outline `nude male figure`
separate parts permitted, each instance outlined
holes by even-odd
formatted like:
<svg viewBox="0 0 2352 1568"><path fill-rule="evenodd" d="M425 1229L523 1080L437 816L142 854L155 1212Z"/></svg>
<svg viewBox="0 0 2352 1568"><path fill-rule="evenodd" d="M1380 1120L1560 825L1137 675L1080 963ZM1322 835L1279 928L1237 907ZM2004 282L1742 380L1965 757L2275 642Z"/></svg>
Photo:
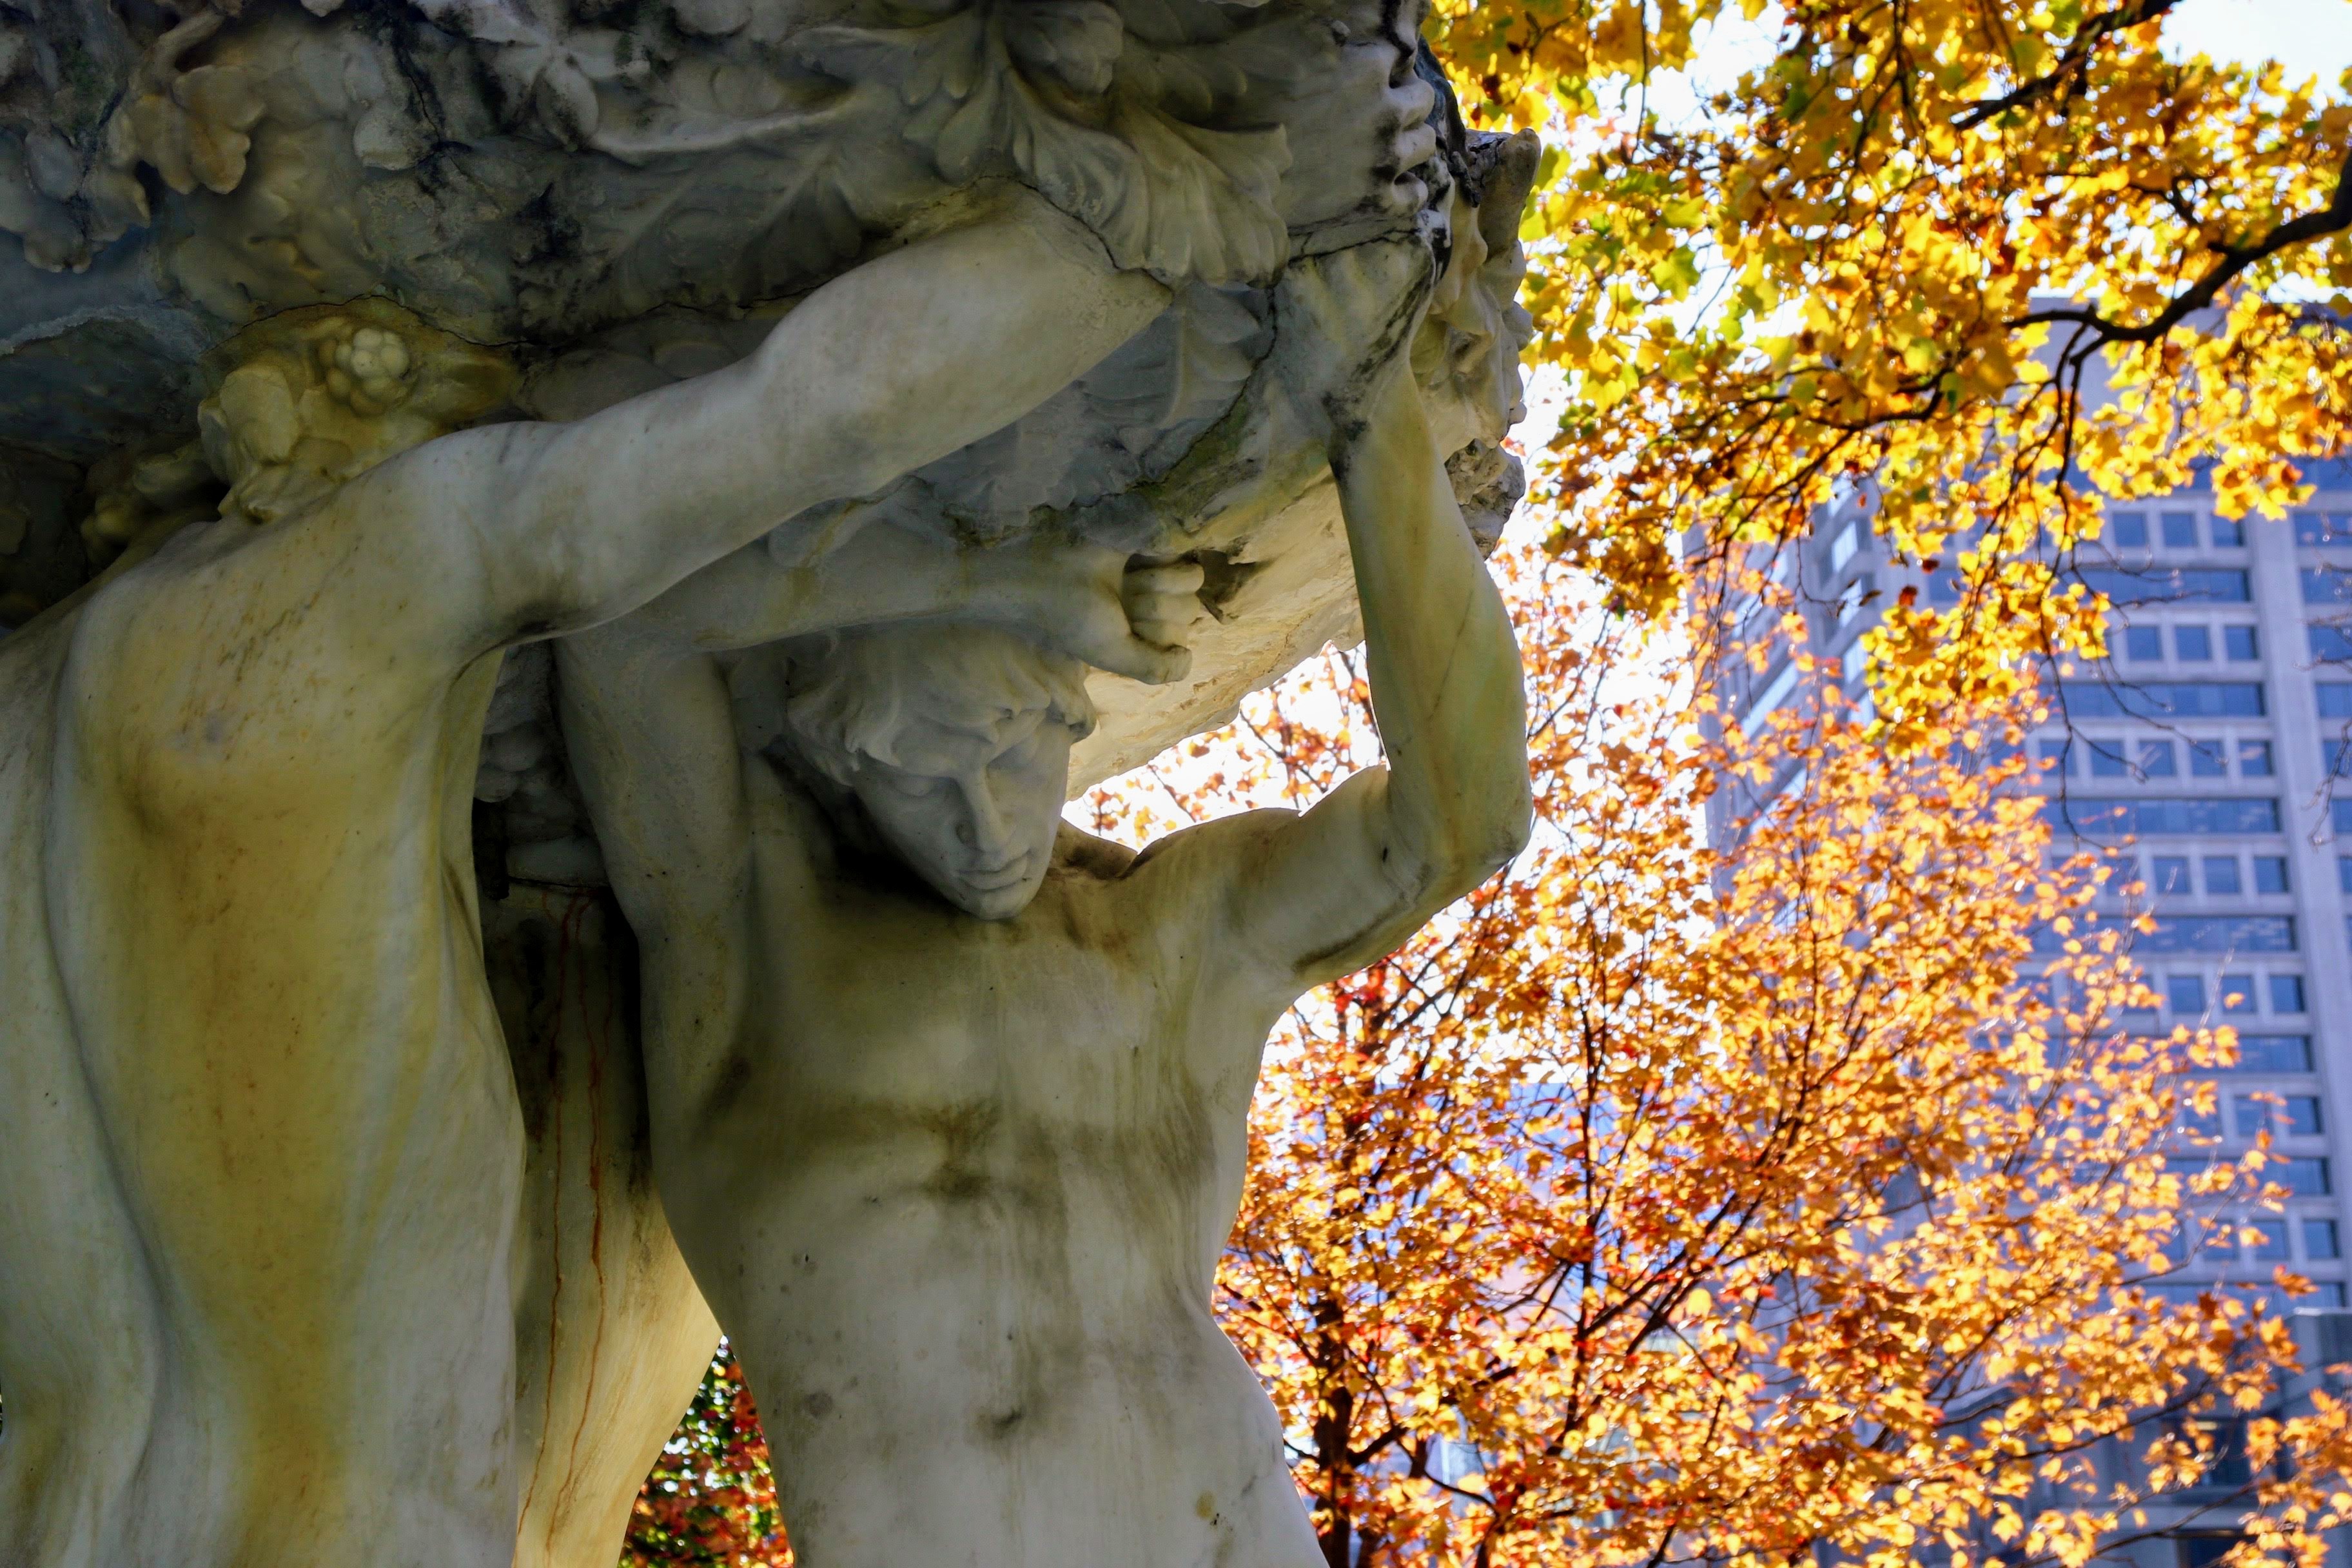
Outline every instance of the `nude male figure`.
<svg viewBox="0 0 2352 1568"><path fill-rule="evenodd" d="M566 729L623 905L641 942L656 1179L686 1258L741 1358L764 1420L796 1556L812 1568L1318 1568L1323 1557L1287 1472L1271 1402L1210 1316L1211 1279L1244 1186L1246 1113L1268 1030L1299 994L1377 957L1517 851L1529 826L1519 660L1503 608L1460 516L1420 391L1393 347L1368 370L1331 344L1330 450L1357 574L1388 767L1367 770L1307 813L1256 812L1180 832L1139 857L1060 822L1071 745L1090 721L1079 662L1000 628L931 623L861 631L771 655L721 658L807 614L803 590L743 556L626 619L562 644ZM1311 334L1381 319L1417 247L1383 243L1295 268L1276 312ZM1163 566L1131 574L1123 602L1092 601L1154 645L1180 639L1194 574ZM788 738L761 749L737 743L770 728L772 709Z"/></svg>
<svg viewBox="0 0 2352 1568"><path fill-rule="evenodd" d="M207 405L208 438L235 486L225 517L191 525L0 646L0 1563L53 1568L493 1568L513 1551L511 1246L522 1152L514 1091L483 975L467 811L478 737L503 647L606 620L824 500L859 495L1008 423L1089 367L1165 306L1160 283L1113 270L1091 235L1022 192L987 216L890 254L816 291L745 363L567 425L509 424L445 435L498 394L480 355L378 306L265 325L274 372L242 367ZM972 578L905 573L898 584L931 610L954 604Z"/></svg>

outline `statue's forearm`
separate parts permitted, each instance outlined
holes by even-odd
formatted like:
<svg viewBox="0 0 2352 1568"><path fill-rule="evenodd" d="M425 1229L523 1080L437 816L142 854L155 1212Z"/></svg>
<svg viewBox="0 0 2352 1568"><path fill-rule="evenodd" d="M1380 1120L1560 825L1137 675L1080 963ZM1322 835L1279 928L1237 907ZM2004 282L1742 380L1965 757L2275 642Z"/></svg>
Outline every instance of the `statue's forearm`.
<svg viewBox="0 0 2352 1568"><path fill-rule="evenodd" d="M696 570L825 500L873 492L901 474L992 433L1037 405L1137 331L1165 306L1166 289L1146 278L1115 272L1096 242L1040 204L1022 204L997 217L908 247L827 284L782 321L756 354L733 367L630 400L504 456L500 501L480 533L496 541L490 573L520 618L561 631L632 610Z"/></svg>
<svg viewBox="0 0 2352 1568"><path fill-rule="evenodd" d="M1530 819L1521 665L1507 612L1463 521L1414 386L1401 375L1376 400L1360 432L1343 439L1334 457L1366 629L1371 690L1390 770L1385 809L1407 862L1433 882L1469 885L1486 875L1525 844Z"/></svg>
<svg viewBox="0 0 2352 1568"><path fill-rule="evenodd" d="M755 542L712 564L649 603L635 618L642 626L697 650L718 653L846 626L959 615L989 618L991 611L1012 620L1024 601L1007 595L990 569L1001 554L966 549L885 523L869 523L838 544L821 538L805 562L780 561L765 542Z"/></svg>

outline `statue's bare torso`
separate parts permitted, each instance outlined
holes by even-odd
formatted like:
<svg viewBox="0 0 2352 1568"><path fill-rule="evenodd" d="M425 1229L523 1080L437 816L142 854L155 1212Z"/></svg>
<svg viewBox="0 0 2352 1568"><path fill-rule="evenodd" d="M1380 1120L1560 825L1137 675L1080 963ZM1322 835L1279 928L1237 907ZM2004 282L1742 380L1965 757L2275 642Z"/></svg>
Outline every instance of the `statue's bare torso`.
<svg viewBox="0 0 2352 1568"><path fill-rule="evenodd" d="M1277 1413L1211 1316L1213 1271L1245 1183L1248 1104L1269 1028L1303 992L1376 958L1518 849L1528 811L1517 648L1455 503L1426 406L1392 345L1357 346L1346 323L1387 319L1425 256L1407 247L1368 247L1296 269L1283 286L1309 346L1332 345L1303 384L1336 387L1332 464L1366 621L1373 694L1392 765L1363 770L1306 812L1255 812L1188 828L1134 858L1062 825L1071 746L1088 706L1068 667L1181 647L1202 569L1141 561L1038 619L1039 639L1005 630L1038 595L992 592L943 622L904 624L752 554L732 558L629 617L561 646L565 729L621 902L640 940L655 1174L684 1257L741 1358L772 1445L795 1554L811 1567L1311 1568L1324 1558L1285 1464ZM885 584L920 568L875 559L862 574ZM1072 635L1103 617L1126 636ZM978 551L1013 571L1018 551Z"/></svg>
<svg viewBox="0 0 2352 1568"><path fill-rule="evenodd" d="M740 1341L767 1421L795 1546L812 1564L1212 1564L1304 1568L1321 1561L1286 1472L1279 1427L1265 1392L1211 1317L1212 1273L1240 1201L1245 1118L1262 1044L1287 997L1214 963L1199 919L1215 907L1218 860L1251 832L1245 820L1175 839L1147 859L1068 830L1040 894L1016 919L991 923L954 911L909 877L862 858L836 869L814 810L758 755L745 760L755 849L745 917L766 956L730 1037L685 1055L708 1073L692 1168L662 1175L679 1229L710 1233L689 1255L730 1257L735 1268L700 1274L723 1321L770 1326ZM665 1016L692 1009L688 996L652 995ZM656 958L646 978L657 991L671 975Z"/></svg>
<svg viewBox="0 0 2352 1568"><path fill-rule="evenodd" d="M349 562L333 519L271 534L235 521L196 525L6 651L47 679L52 701L10 710L48 755L10 857L39 875L10 881L13 914L38 920L63 1016L31 1008L7 1024L6 1058L59 1073L110 1176L102 1205L64 1202L34 1173L26 1228L84 1226L114 1242L11 1292L46 1295L47 1342L12 1359L33 1379L62 1362L106 1368L54 1439L103 1496L137 1468L142 1491L172 1498L169 1510L111 1507L79 1522L47 1517L55 1503L92 1495L51 1475L20 1517L39 1522L12 1544L39 1561L84 1548L129 1560L266 1561L289 1527L268 1505L281 1488L307 1497L300 1530L316 1541L373 1538L394 1555L496 1562L511 1532L496 1468L480 1468L506 1424L511 1312L499 1265L510 1236L520 1136L475 934L464 774L496 663L462 672L401 654L389 634L370 635L327 581ZM364 1379L421 1365L446 1373L399 1398ZM396 1226L351 1180L427 1208ZM59 1354L106 1338L111 1356ZM48 1400L12 1405L37 1420Z"/></svg>

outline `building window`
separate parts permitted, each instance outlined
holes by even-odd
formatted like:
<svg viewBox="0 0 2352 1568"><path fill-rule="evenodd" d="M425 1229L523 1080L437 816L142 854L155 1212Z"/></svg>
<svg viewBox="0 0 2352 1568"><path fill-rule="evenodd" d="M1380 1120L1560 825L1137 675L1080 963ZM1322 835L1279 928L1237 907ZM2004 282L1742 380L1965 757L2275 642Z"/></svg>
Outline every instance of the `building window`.
<svg viewBox="0 0 2352 1568"><path fill-rule="evenodd" d="M2159 740L2144 742L2140 743L2138 765L2140 776L2144 778L2170 778L2178 775L2176 751L2171 741Z"/></svg>
<svg viewBox="0 0 2352 1568"><path fill-rule="evenodd" d="M2242 1417L2228 1416L2192 1420L2186 1425L2201 1432L2209 1445L2207 1468L2199 1484L2205 1488L2241 1487L2251 1484L2252 1472L2245 1452L2245 1422ZM2181 1543L2186 1547L2191 1541L2221 1542L2195 1568L2215 1562L2235 1537L2186 1537Z"/></svg>
<svg viewBox="0 0 2352 1568"><path fill-rule="evenodd" d="M2242 1538L2238 1535L2198 1532L2180 1535L2175 1539L2176 1559L2175 1568L2213 1568ZM2217 1478L2212 1484L2220 1484Z"/></svg>
<svg viewBox="0 0 2352 1568"><path fill-rule="evenodd" d="M2152 862L2154 891L2160 894L2187 894L2192 892L2189 859L2184 857L2157 856Z"/></svg>
<svg viewBox="0 0 2352 1568"><path fill-rule="evenodd" d="M2298 1157L2271 1160L2264 1167L2264 1178L2284 1188L2291 1194L2303 1196L2325 1196L2331 1193L2329 1162L2324 1157Z"/></svg>
<svg viewBox="0 0 2352 1568"><path fill-rule="evenodd" d="M2322 1135L2324 1128L2320 1101L2314 1096L2297 1095L2273 1097L2242 1094L2234 1097L2234 1120L2239 1136L2252 1138L2267 1130L2274 1135L2305 1137Z"/></svg>
<svg viewBox="0 0 2352 1568"><path fill-rule="evenodd" d="M2163 659L2162 629L2155 626L2135 626L2125 628L2123 653L2126 659L2131 662L2156 662Z"/></svg>
<svg viewBox="0 0 2352 1568"><path fill-rule="evenodd" d="M2129 778L2132 773L2119 742L2089 742L2088 746L2091 776L2098 778Z"/></svg>
<svg viewBox="0 0 2352 1568"><path fill-rule="evenodd" d="M2296 542L2300 545L2320 547L2352 543L2352 513L2327 513L2312 510L2298 510L2292 514Z"/></svg>
<svg viewBox="0 0 2352 1568"><path fill-rule="evenodd" d="M2166 977L2167 1004L2176 1017L2184 1020L2203 1016L2206 1005L2205 982L2200 974L2170 974Z"/></svg>
<svg viewBox="0 0 2352 1568"><path fill-rule="evenodd" d="M2312 605L2352 604L2352 572L2332 567L2306 567L2300 570L2299 576L2304 602Z"/></svg>
<svg viewBox="0 0 2352 1568"><path fill-rule="evenodd" d="M1739 727L1743 734L1752 734L1769 714L1780 707L1794 692L1800 671L1798 664L1792 658L1774 677L1740 719Z"/></svg>
<svg viewBox="0 0 2352 1568"><path fill-rule="evenodd" d="M2162 535L2165 546L2169 549L2195 549L2198 545L2198 514L2191 512L2168 511L2161 514Z"/></svg>
<svg viewBox="0 0 2352 1568"><path fill-rule="evenodd" d="M2266 778L2273 776L2274 770L2271 742L2264 741L2243 741L2239 743L2239 771L2242 777Z"/></svg>
<svg viewBox="0 0 2352 1568"><path fill-rule="evenodd" d="M2144 511L2119 511L2110 514L2113 540L2116 545L2129 549L2146 548L2149 539L2147 517Z"/></svg>
<svg viewBox="0 0 2352 1568"><path fill-rule="evenodd" d="M2247 1223L2245 1228L2256 1233L2257 1238L2250 1247L2252 1260L2273 1262L2290 1260L2291 1255L2286 1221L2275 1218L2257 1218Z"/></svg>
<svg viewBox="0 0 2352 1568"><path fill-rule="evenodd" d="M2258 894L2284 894L2290 890L2287 860L2282 857L2256 856L2253 860L2254 889Z"/></svg>
<svg viewBox="0 0 2352 1568"><path fill-rule="evenodd" d="M1859 616L1871 596L1871 578L1863 575L1848 583L1842 592L1837 605L1836 622L1840 628L1850 624Z"/></svg>
<svg viewBox="0 0 2352 1568"><path fill-rule="evenodd" d="M2339 878L2339 889L2344 893L2352 894L2352 857L2339 857L2337 863Z"/></svg>
<svg viewBox="0 0 2352 1568"><path fill-rule="evenodd" d="M2333 663L2352 662L2352 627L2341 623L2315 623L2306 626L2310 655L2316 661Z"/></svg>
<svg viewBox="0 0 2352 1568"><path fill-rule="evenodd" d="M2222 517L2217 514L2210 519L2211 542L2217 548L2242 548L2245 542L2242 520Z"/></svg>
<svg viewBox="0 0 2352 1568"><path fill-rule="evenodd" d="M1830 553L1830 567L1832 572L1842 569L1857 552L1860 543L1860 519L1851 519L1833 540Z"/></svg>
<svg viewBox="0 0 2352 1568"><path fill-rule="evenodd" d="M2205 857L2202 867L2206 891L2209 895L2227 896L2239 894L2242 889L2239 861L2232 856Z"/></svg>
<svg viewBox="0 0 2352 1568"><path fill-rule="evenodd" d="M2170 568L2088 568L2078 573L2085 587L2105 595L2112 605L2122 606L2192 602L2246 604L2252 601L2250 574L2242 568L2185 566Z"/></svg>
<svg viewBox="0 0 2352 1568"><path fill-rule="evenodd" d="M2185 625L2175 627L2175 646L2177 657L2183 661L2206 662L2213 658L2210 629L2200 625Z"/></svg>
<svg viewBox="0 0 2352 1568"><path fill-rule="evenodd" d="M2224 956L2292 952L2299 949L2294 917L2271 915L2174 915L2155 917L2150 929L2137 935L2137 951L2146 953L2200 953ZM2273 977L2273 994L2277 979L2293 977Z"/></svg>
<svg viewBox="0 0 2352 1568"><path fill-rule="evenodd" d="M2309 1037L2305 1036L2240 1034L2239 1038L2239 1057L2231 1070L2244 1072L2278 1073L2306 1073L2312 1070Z"/></svg>
<svg viewBox="0 0 2352 1568"><path fill-rule="evenodd" d="M2225 973L2221 976L2221 1009L2225 1014L2239 1015L2251 1014L2256 1011L2255 988L2252 976L2242 973Z"/></svg>
<svg viewBox="0 0 2352 1568"><path fill-rule="evenodd" d="M2311 1260L2335 1260L2340 1257L2336 1222L2331 1219L2305 1219L2301 1225L2305 1256Z"/></svg>
<svg viewBox="0 0 2352 1568"><path fill-rule="evenodd" d="M2200 740L2189 742L2190 772L2196 777L2222 777L2227 775L2226 755L2223 742L2217 740Z"/></svg>
<svg viewBox="0 0 2352 1568"><path fill-rule="evenodd" d="M2224 647L2227 658L2234 662L2251 662L2260 659L2258 629L2252 625L2233 626L2223 627Z"/></svg>
<svg viewBox="0 0 2352 1568"><path fill-rule="evenodd" d="M2303 976L2296 974L2273 974L2269 977L2270 1011L2275 1014L2298 1015L2307 1011Z"/></svg>
<svg viewBox="0 0 2352 1568"><path fill-rule="evenodd" d="M2067 710L2076 718L2147 718L2163 721L2200 718L2260 718L2267 714L2262 686L2252 682L2144 681L2115 686L2094 682L2063 681L2060 689ZM2352 699L2348 699L2345 716L2352 717Z"/></svg>
<svg viewBox="0 0 2352 1568"><path fill-rule="evenodd" d="M2090 837L2126 838L2205 835L2276 834L2282 830L2278 801L2261 797L2205 797L2143 800L2083 796L2045 801L2041 813L2053 829ZM2352 811L2346 811L2338 830L2352 832ZM2352 799L2337 804L2352 807Z"/></svg>

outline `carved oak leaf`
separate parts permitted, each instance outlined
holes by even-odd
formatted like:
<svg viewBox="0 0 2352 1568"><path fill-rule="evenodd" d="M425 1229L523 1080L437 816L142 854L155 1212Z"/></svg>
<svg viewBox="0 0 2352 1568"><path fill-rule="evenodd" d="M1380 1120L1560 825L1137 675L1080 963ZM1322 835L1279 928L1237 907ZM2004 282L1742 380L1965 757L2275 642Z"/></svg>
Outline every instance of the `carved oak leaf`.
<svg viewBox="0 0 2352 1568"><path fill-rule="evenodd" d="M1092 220L1115 251L1144 258L1142 264L1160 276L1215 281L1271 279L1288 259L1289 234L1274 204L1281 178L1291 159L1284 130L1220 131L1191 125L1146 106L1123 101L1114 121L1113 134L1133 151L1146 171L1113 209Z"/></svg>
<svg viewBox="0 0 2352 1568"><path fill-rule="evenodd" d="M1079 95L1100 95L1111 86L1116 64L1126 41L1120 13L1101 0L1031 0L1002 9L1005 47L1027 75L1046 77Z"/></svg>

